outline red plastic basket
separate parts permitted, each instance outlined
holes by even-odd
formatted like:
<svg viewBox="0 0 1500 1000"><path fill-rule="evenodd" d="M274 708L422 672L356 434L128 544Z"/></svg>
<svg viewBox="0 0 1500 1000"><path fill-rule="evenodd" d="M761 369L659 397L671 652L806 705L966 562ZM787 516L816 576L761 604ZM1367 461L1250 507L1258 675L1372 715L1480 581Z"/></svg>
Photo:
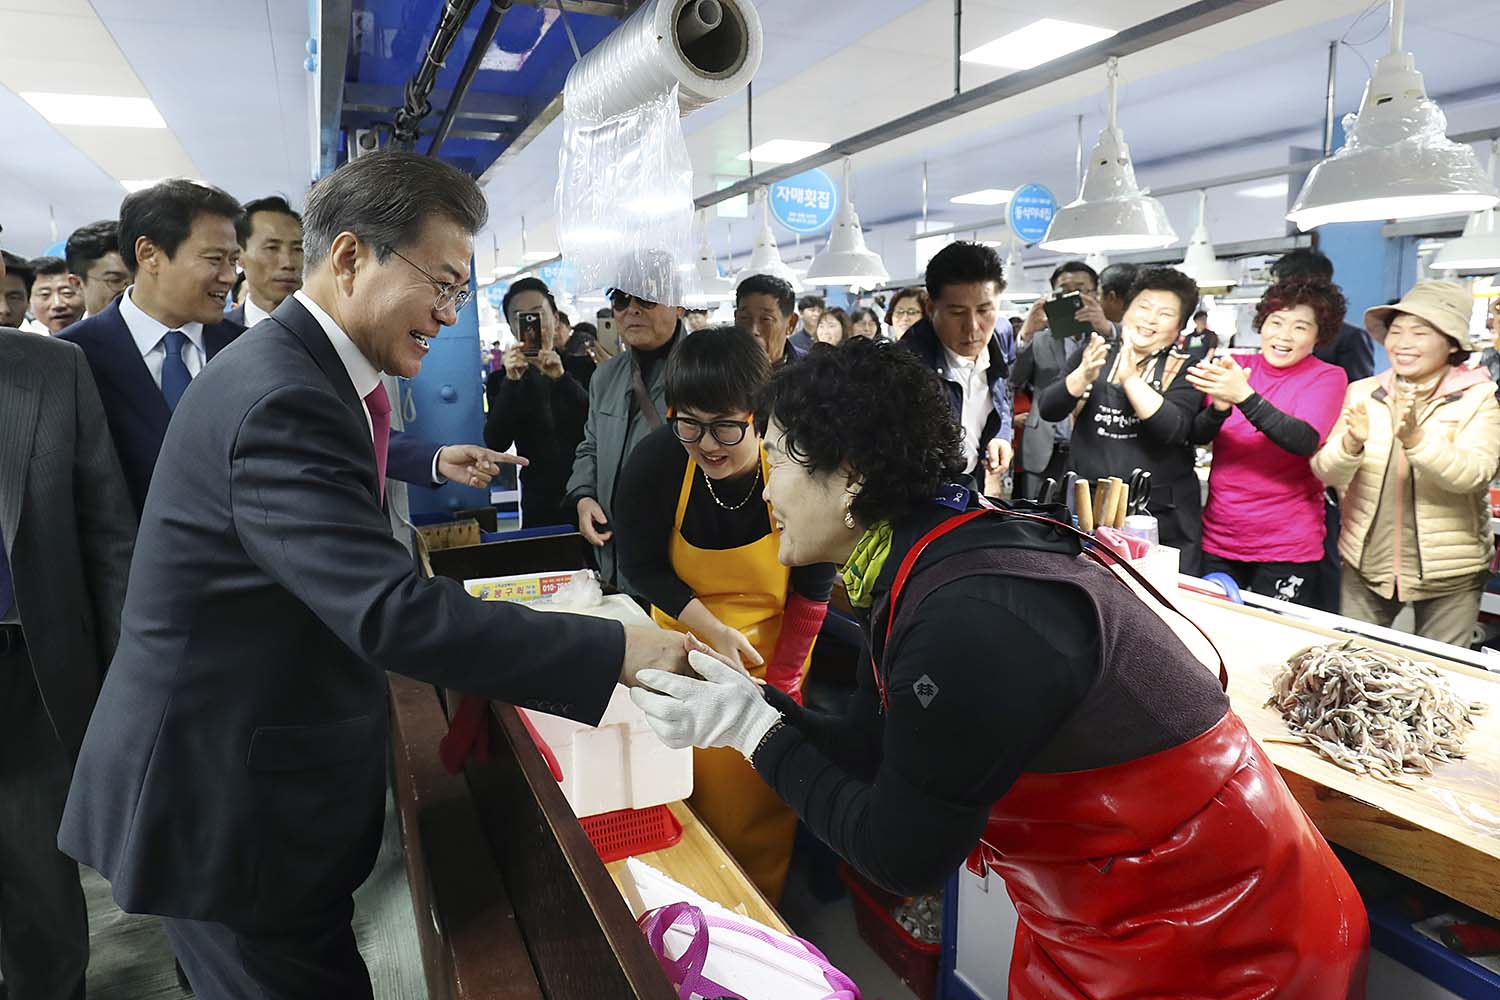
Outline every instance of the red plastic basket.
<svg viewBox="0 0 1500 1000"><path fill-rule="evenodd" d="M627 809L581 818L580 824L603 861L607 863L673 846L680 841L683 832L680 824L667 805L663 804L643 809Z"/></svg>
<svg viewBox="0 0 1500 1000"><path fill-rule="evenodd" d="M856 922L860 935L896 975L913 990L920 1000L934 1000L941 957L941 944L925 944L912 936L892 917L892 910L904 900L872 884L841 862L839 868L840 876L850 891L854 903Z"/></svg>

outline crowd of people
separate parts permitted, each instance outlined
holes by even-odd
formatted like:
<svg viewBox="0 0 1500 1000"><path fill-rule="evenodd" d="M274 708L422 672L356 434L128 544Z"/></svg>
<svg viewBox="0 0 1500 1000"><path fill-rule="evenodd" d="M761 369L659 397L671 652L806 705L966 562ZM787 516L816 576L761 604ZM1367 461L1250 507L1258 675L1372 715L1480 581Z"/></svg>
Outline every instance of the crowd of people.
<svg viewBox="0 0 1500 1000"><path fill-rule="evenodd" d="M1493 553L1488 488L1500 462L1499 353L1471 359L1469 289L1453 282L1421 282L1353 327L1326 256L1298 250L1281 259L1254 315L1261 348L1247 363L1220 351L1193 281L1175 268L1065 262L1051 275L1052 296L1078 296L1070 330L1053 332L1045 300L1013 323L1000 310L1007 277L993 248L956 241L930 258L922 284L846 312L767 274L737 284L731 325L713 326L705 313L614 287L597 324L571 322L544 281L513 281L500 306L517 343L491 357L483 444L426 442L392 428L389 377L417 375L432 339L468 303L472 239L486 212L474 182L433 160L384 153L353 162L313 188L306 220L277 195L244 202L200 182L166 181L126 197L118 218L79 228L61 258L0 257L0 328L0 352L34 358L49 414L37 449L64 457L6 507L27 512L0 568L0 655L35 661L36 686L1 698L0 734L51 728L57 754L30 773L25 815L0 807L0 838L25 845L27 885L46 903L24 926L0 908L0 953L13 998L81 990L88 932L76 872L51 842L110 877L122 906L165 915L174 948L194 982L271 981L321 968L332 996L364 973L348 931L347 895L368 871L383 779L381 686L369 678L336 691L297 672L309 663L377 664L464 690L596 721L615 680L651 685L638 699L660 730L696 747L694 806L768 897L780 896L797 816L884 884L917 889L953 869L994 816L989 808L1039 757L1079 775L1146 759L1209 733L1236 747L1248 740L1211 679L1099 578L1068 590L1078 550L1056 537L1015 542L1002 522L956 533L976 546L1035 550L963 566L933 616L896 618L898 552L918 559L943 511L977 514L982 495L1049 503L1063 478L1150 480L1144 503L1187 573L1223 572L1243 588L1387 625L1410 603L1420 634L1468 646ZM419 486L486 485L503 464L519 464L524 524L576 524L607 583L649 605L662 633L583 623L524 666L487 674L470 654L494 634L542 635L540 624L415 577L381 513L386 476ZM803 710L804 679L837 580L858 609L886 595L879 670L843 730ZM1116 639L1094 627L1095 611L1129 620L1162 655L1121 654L1111 689L1148 685L1151 670L1182 669L1173 719L1113 720L1134 735L1123 744L1076 730L1079 704L1100 716L1098 663ZM991 651L996 629L1060 669L1046 683L971 676L954 669ZM266 795L256 778L324 752L357 762L284 799ZM343 801L348 815L299 846L263 847L259 812L279 810L278 830L327 807ZM1343 921L1349 892L1326 847L1310 861L1313 898ZM230 874L210 888L152 869L181 844ZM68 551L40 565L35 509L67 520ZM1015 739L962 752L971 770L950 768L957 732L1013 734ZM267 920L311 926L312 953L267 937ZM267 619L289 623L266 677L257 677ZM1290 796L1273 792L1235 807L1274 811L1300 830ZM731 670L675 680L649 667L686 672L690 649ZM289 691L317 724L276 726ZM1019 851L984 862L1034 874L1046 866ZM927 840L871 829L868 817L900 818ZM1367 334L1385 346L1392 368L1376 377ZM1035 815L1050 823L1079 819L1053 801ZM1213 450L1205 506L1196 449ZM262 966L230 970L225 941ZM1072 898L1061 910L1087 924L1087 904ZM1062 948L1033 926L1031 949ZM880 762L880 725L899 727ZM945 707L917 723L941 689ZM50 606L78 607L68 625ZM600 346L605 323L620 349Z"/></svg>

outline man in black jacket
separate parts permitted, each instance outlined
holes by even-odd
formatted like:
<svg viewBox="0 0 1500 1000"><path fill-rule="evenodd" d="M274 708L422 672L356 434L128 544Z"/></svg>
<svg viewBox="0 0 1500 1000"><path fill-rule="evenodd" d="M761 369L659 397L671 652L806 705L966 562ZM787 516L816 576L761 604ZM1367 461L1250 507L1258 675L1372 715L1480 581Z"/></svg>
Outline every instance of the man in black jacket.
<svg viewBox="0 0 1500 1000"><path fill-rule="evenodd" d="M503 354L503 369L492 372L485 383L489 409L485 425L485 444L496 451L506 451L513 445L529 463L521 473L523 525L527 527L572 523L573 518L562 508L566 487L588 412L589 402L587 390L565 368L557 343L558 315L555 301L547 285L539 279L527 277L514 282L503 297L502 310L518 342Z"/></svg>
<svg viewBox="0 0 1500 1000"><path fill-rule="evenodd" d="M105 875L122 910L157 914L200 997L372 997L371 985L351 929L352 893L371 871L381 839L387 752L387 670L595 725L619 682L653 661L686 670L686 638L584 616L544 616L515 605L473 600L456 581L421 577L381 511L391 407L380 373L414 378L440 328L453 324L468 298L473 236L488 216L484 195L469 176L435 159L393 151L358 158L321 180L310 195L306 217L307 282L250 335L236 340L188 386L170 425L145 507L119 643L80 753L57 841L62 850Z"/></svg>
<svg viewBox="0 0 1500 1000"><path fill-rule="evenodd" d="M1345 322L1336 338L1329 344L1315 348L1314 354L1318 359L1344 368L1350 384L1374 375L1374 354L1370 339L1363 329ZM1289 252L1277 260L1271 269L1273 280L1278 283L1293 275L1310 274L1332 282L1334 270L1331 260L1324 254L1308 248L1300 248Z"/></svg>

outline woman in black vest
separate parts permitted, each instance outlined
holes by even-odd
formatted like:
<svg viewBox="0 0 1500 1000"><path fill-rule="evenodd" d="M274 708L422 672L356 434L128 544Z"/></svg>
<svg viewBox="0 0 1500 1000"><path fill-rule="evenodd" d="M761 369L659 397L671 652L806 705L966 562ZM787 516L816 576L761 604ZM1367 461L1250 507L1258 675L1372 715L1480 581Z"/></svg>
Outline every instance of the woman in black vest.
<svg viewBox="0 0 1500 1000"><path fill-rule="evenodd" d="M1085 556L1072 529L1053 522L1061 507L995 511L958 484L962 446L940 383L913 358L879 343L857 340L838 349L821 348L774 377L760 412L770 469L766 497L782 530L780 560L790 565L836 562L874 656L842 718L809 711L700 653L692 661L704 680L646 672L633 696L668 745L733 746L820 837L867 877L901 895L930 891L963 864L1002 875L1019 913L1009 995L1020 1000L1114 996L1279 996L1331 1000L1362 996L1369 935L1362 904L1346 874L1229 705L1222 684L1126 585Z"/></svg>

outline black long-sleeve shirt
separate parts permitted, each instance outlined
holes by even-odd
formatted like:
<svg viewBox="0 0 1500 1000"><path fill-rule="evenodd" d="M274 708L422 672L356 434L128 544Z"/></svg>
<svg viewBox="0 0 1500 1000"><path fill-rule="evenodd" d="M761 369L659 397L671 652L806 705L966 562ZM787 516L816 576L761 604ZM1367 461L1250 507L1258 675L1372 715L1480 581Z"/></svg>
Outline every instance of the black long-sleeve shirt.
<svg viewBox="0 0 1500 1000"><path fill-rule="evenodd" d="M1255 392L1238 406L1251 424L1274 444L1291 454L1305 457L1313 455L1321 445L1319 431L1309 423L1284 412ZM1233 410L1219 410L1211 405L1198 413L1194 420L1191 440L1196 444L1206 444L1214 439Z"/></svg>
<svg viewBox="0 0 1500 1000"><path fill-rule="evenodd" d="M490 374L485 384L489 407L484 432L486 447L503 452L513 445L530 463L520 471L523 513L528 526L567 523L572 519L562 507L576 449L582 438L589 405L588 393L569 373L553 380L530 366L518 381L507 378L503 368Z"/></svg>
<svg viewBox="0 0 1500 1000"><path fill-rule="evenodd" d="M616 540L623 573L640 596L675 619L697 595L674 571L668 549L688 456L667 425L650 433L628 457L616 495ZM737 510L727 510L714 501L701 474L694 478L681 529L684 539L700 549L724 550L751 544L771 534L769 512L761 496L763 485L754 474L715 483L714 489L725 503L736 504L752 490L755 495ZM788 584L794 592L813 601L826 602L831 592L835 571L831 563L792 568Z"/></svg>
<svg viewBox="0 0 1500 1000"><path fill-rule="evenodd" d="M858 673L858 687L843 717L806 710L774 690L766 696L789 722L756 755L755 768L822 840L864 874L892 891L913 894L938 887L962 862L978 841L992 808L1086 696L1099 670L1099 632L1094 605L1082 591L1066 583L988 575L962 578L933 593L888 668L888 709L882 716L872 669L867 662ZM888 579L905 547L898 543L885 570ZM966 539L949 536L933 547L932 558L949 539L961 550Z"/></svg>

